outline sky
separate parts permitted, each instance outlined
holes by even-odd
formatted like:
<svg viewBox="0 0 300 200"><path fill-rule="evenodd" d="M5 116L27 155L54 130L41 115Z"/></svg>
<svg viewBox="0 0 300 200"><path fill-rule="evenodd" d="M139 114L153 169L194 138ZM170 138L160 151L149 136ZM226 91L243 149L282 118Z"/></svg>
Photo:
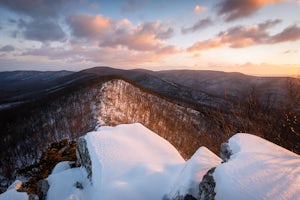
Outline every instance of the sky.
<svg viewBox="0 0 300 200"><path fill-rule="evenodd" d="M70 1L62 0L0 0L0 71L27 70L69 70L76 71L97 66L107 66L124 69L143 68L153 70L187 69L200 70L234 71L252 75L275 76L300 76L300 0L135 0L74 0Z"/></svg>

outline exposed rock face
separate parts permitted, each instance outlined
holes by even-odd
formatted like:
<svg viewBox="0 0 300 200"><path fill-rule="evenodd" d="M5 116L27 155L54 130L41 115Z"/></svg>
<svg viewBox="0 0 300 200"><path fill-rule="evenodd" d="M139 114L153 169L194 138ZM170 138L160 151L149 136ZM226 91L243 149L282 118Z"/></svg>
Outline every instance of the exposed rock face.
<svg viewBox="0 0 300 200"><path fill-rule="evenodd" d="M224 136L216 133L212 133L212 126L211 121L202 113L193 109L177 105L165 99L153 94L144 91L140 88L134 86L122 80L112 80L106 84L102 91L101 96L100 117L104 124L112 126L119 124L133 123L137 122L141 123L167 140L174 145L185 159L189 159L200 146L209 146L210 149L215 152L219 152L219 147L223 139L224 142Z"/></svg>
<svg viewBox="0 0 300 200"><path fill-rule="evenodd" d="M46 200L47 196L47 193L49 189L49 185L47 180L43 179L39 181L37 185L39 199L42 200Z"/></svg>
<svg viewBox="0 0 300 200"><path fill-rule="evenodd" d="M82 166L86 169L88 176L87 176L91 181L92 175L92 165L88 149L86 141L83 137L80 137L77 141L76 154L77 160L77 164L78 166Z"/></svg>
<svg viewBox="0 0 300 200"><path fill-rule="evenodd" d="M231 154L232 156L232 151L230 149L228 142L224 143L222 143L221 146L220 152L220 156L223 161L223 162L227 162L230 158Z"/></svg>
<svg viewBox="0 0 300 200"><path fill-rule="evenodd" d="M205 174L202 180L202 181L199 186L200 196L199 200L214 200L216 194L214 190L216 184L214 180L213 175L215 168L212 168L212 169L208 171L206 175Z"/></svg>

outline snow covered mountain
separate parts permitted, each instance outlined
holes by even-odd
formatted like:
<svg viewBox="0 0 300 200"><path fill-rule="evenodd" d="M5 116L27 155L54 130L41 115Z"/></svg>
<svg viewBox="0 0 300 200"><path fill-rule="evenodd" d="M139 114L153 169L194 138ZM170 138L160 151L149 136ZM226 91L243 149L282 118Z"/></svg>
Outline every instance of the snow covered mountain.
<svg viewBox="0 0 300 200"><path fill-rule="evenodd" d="M79 72L20 72L0 73L0 170L0 192L4 192L16 177L22 175L28 179L37 171L44 152L55 142L59 142L66 138L73 140L100 126L115 126L121 124L140 123L171 143L185 160L196 156L195 152L209 154L206 150L197 151L198 147L205 146L213 153L219 154L221 143L227 140L237 132L250 132L284 147L294 152L300 153L300 125L299 121L300 111L300 87L292 83L287 90L289 94L284 99L289 103L275 108L271 97L262 103L255 95L263 94L266 88L283 88L286 79L260 79L239 74L232 74L212 72L154 72L143 70L123 70L103 67L89 69ZM187 163L184 171L176 179L176 184L184 186L190 182L190 171L199 168ZM237 96L227 99L218 92L231 87L232 84L236 87L228 94L233 95L236 88L251 94L250 96ZM189 191L193 196L199 193L194 189L177 189L173 187L169 193L173 197L180 191ZM35 183L49 175L56 162L51 164L51 169L44 172L35 179ZM257 79L258 90L247 91ZM208 184L211 179L212 170L206 175ZM206 191L206 184L201 184L202 191ZM211 88L207 87L212 82ZM30 167L31 171L25 171ZM64 149L59 153L63 154Z"/></svg>
<svg viewBox="0 0 300 200"><path fill-rule="evenodd" d="M78 158L80 167L71 168L68 162L59 163L47 179L49 187L46 192L48 200L78 199L87 200L116 199L126 199L130 200L141 199L149 200L162 199L250 199L300 199L300 156L259 137L247 134L237 134L230 138L228 142L222 145L223 160L204 147L200 147L190 159L185 161L174 147L167 141L142 125L137 123L110 127L102 127L81 137L81 145L78 145ZM19 200L28 200L28 194L15 191L20 187L20 182L16 181L5 193L0 195L0 200L14 199ZM85 162L88 158L92 162Z"/></svg>
<svg viewBox="0 0 300 200"><path fill-rule="evenodd" d="M261 104L250 96L244 99L244 108L241 102L232 102L202 91L201 87L206 87L209 82L209 77L216 77L210 81L221 90L232 84L223 84L222 80L229 80L237 75L237 81L242 87L248 80L257 80L253 77L245 77L240 74L232 76L226 73L210 72L213 74L203 72L187 73L183 72L175 82L177 76L181 72L154 72L143 70L122 70L104 67L100 67L74 73L70 72L7 72L0 73L0 132L1 136L0 145L0 191L3 192L12 182L18 174L17 170L36 163L51 143L59 141L65 138L74 139L82 135L100 125L114 126L120 124L125 124L139 122L171 143L179 152L184 159L189 159L200 146L205 146L218 155L221 144L237 132L250 132L273 142L295 152L300 153L299 119L300 92L296 92L300 87L290 91L292 101L278 109L272 108L272 99ZM183 85L182 79L191 81ZM264 91L262 84L259 91ZM201 84L201 78L205 83ZM235 99L240 99L239 95Z"/></svg>

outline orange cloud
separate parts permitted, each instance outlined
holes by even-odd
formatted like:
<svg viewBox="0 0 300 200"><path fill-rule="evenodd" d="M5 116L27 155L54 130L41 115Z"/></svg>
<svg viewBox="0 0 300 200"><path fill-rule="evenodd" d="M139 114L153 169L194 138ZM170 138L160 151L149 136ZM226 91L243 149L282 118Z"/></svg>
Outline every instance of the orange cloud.
<svg viewBox="0 0 300 200"><path fill-rule="evenodd" d="M225 44L222 40L222 38L218 38L217 36L217 38L201 41L197 42L186 50L190 52L196 51L200 51L212 49L221 47L225 45Z"/></svg>
<svg viewBox="0 0 300 200"><path fill-rule="evenodd" d="M101 15L92 16L88 14L78 14L76 15L71 15L67 20L73 35L76 38L83 39L87 41L91 41L92 43L97 44L101 47L124 48L131 50L144 51L152 51L156 52L168 46L165 44L164 40L169 38L173 36L173 28L167 27L159 21L155 21L142 24L134 25L127 19L123 19L119 21L115 21L109 18L105 17Z"/></svg>
<svg viewBox="0 0 300 200"><path fill-rule="evenodd" d="M230 28L224 32L220 32L217 36L211 39L197 42L186 50L190 52L193 51L200 51L212 49L217 48L224 46L228 46L232 48L241 48L250 46L254 45L267 44L273 44L285 42L294 41L300 40L300 28L296 25L291 26L286 28L279 33L274 35L269 35L268 29L276 25L282 21L280 20L268 20L266 22L254 25L248 26L237 26Z"/></svg>
<svg viewBox="0 0 300 200"><path fill-rule="evenodd" d="M165 42L162 40L169 38L173 35L173 29L164 26L158 21L154 21L156 22L151 22L143 24L140 24L136 26L120 27L110 33L107 37L103 38L100 42L100 46L107 47L115 47L120 46L131 50L146 51L158 51L166 46Z"/></svg>

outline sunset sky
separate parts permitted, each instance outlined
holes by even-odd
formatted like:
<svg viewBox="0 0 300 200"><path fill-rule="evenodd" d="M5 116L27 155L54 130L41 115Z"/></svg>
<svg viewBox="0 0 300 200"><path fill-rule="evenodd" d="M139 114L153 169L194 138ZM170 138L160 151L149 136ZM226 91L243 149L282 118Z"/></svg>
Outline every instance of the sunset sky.
<svg viewBox="0 0 300 200"><path fill-rule="evenodd" d="M282 75L295 76L300 75L300 0L135 0L20 0L0 0L0 71L25 70L79 70L96 66L108 66L125 69L142 68L153 70L183 69L233 71L254 75L278 76Z"/></svg>

